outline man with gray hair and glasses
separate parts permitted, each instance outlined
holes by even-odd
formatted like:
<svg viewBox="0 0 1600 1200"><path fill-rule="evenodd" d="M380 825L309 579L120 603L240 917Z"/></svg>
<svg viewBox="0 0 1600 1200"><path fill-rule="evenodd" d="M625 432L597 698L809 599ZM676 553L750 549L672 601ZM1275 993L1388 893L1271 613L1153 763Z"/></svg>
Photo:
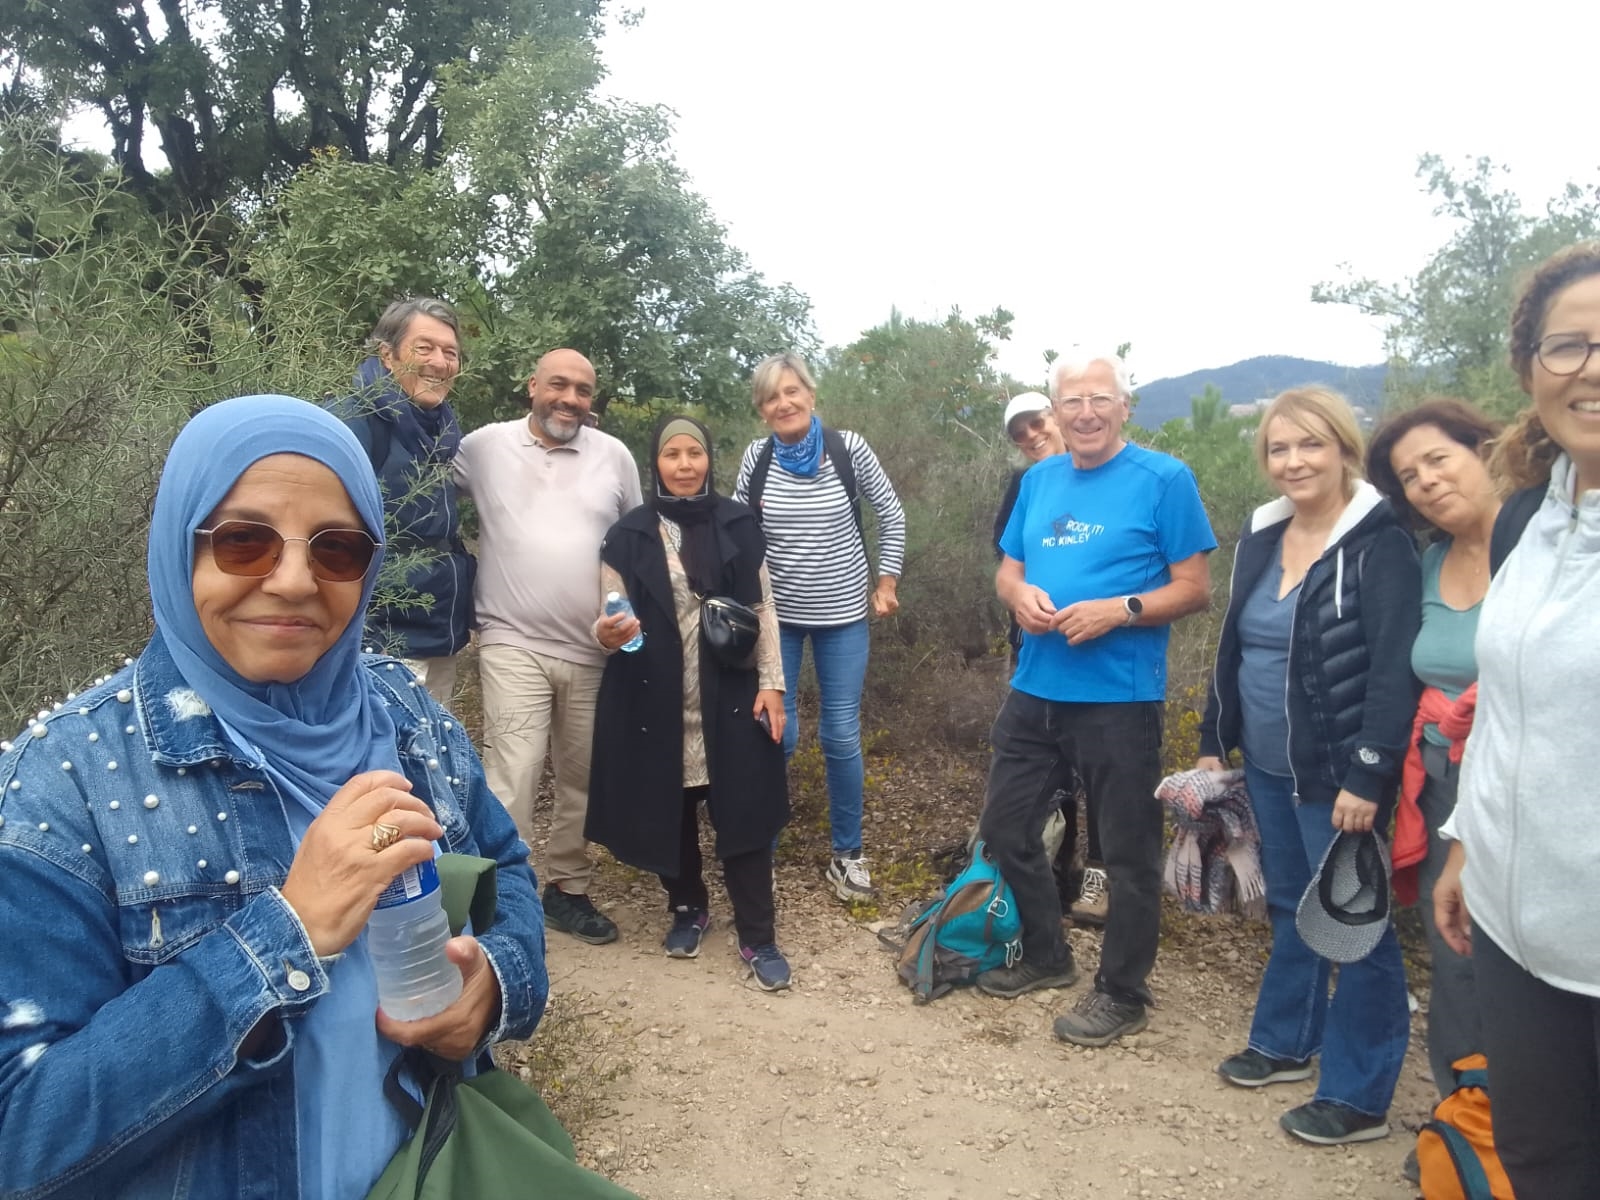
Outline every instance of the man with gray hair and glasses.
<svg viewBox="0 0 1600 1200"><path fill-rule="evenodd" d="M390 303L367 339L372 353L357 367L353 395L332 406L334 411L355 434L369 457L384 494L386 535L390 553L410 558L404 579L406 594L368 614L368 634L375 648L399 655L439 703L449 706L456 681L456 654L467 645L474 617L473 596L476 565L459 536L457 488L449 473L463 436L448 398L462 365L460 326L455 310L439 299L412 297Z"/></svg>
<svg viewBox="0 0 1600 1200"><path fill-rule="evenodd" d="M1078 975L1062 926L1061 903L1040 835L1055 800L1056 781L1075 769L1099 831L1110 886L1100 966L1091 991L1053 1025L1058 1039L1098 1047L1144 1028L1159 934L1163 810L1153 794L1159 778L1169 624L1209 605L1208 554L1217 547L1191 470L1175 458L1128 442L1123 435L1132 397L1127 368L1118 354L1103 354L1053 363L1050 397L1069 452L1040 462L1027 472L1003 536L995 587L1023 630L1023 641L1011 691L991 730L993 753L980 832L1013 890L1022 927L1023 959L984 973L975 982L985 993L1010 998L1038 989L1069 987Z"/></svg>

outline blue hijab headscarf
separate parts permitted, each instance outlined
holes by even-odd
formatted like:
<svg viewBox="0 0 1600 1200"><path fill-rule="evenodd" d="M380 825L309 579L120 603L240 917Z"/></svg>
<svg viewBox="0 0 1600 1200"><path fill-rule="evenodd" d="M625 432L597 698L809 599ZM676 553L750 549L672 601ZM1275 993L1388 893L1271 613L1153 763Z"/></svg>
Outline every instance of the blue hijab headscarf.
<svg viewBox="0 0 1600 1200"><path fill-rule="evenodd" d="M157 494L149 533L148 573L157 630L182 676L235 736L262 752L268 772L284 779L293 791L324 805L355 773L382 768L399 770L394 728L386 707L365 682L360 664L363 618L382 561L381 546L362 586L362 605L338 639L305 676L291 683L255 683L242 678L211 645L196 611L192 591L196 528L202 528L248 467L273 454L295 453L325 465L339 478L369 533L382 538L383 502L370 462L356 438L340 421L312 403L276 394L229 399L199 412L181 431L168 454Z"/></svg>

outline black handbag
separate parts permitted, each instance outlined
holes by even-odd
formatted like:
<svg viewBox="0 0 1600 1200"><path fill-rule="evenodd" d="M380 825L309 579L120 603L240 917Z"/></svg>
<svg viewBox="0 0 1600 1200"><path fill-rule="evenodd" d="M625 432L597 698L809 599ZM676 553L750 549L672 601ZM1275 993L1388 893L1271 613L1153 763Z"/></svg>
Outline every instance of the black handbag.
<svg viewBox="0 0 1600 1200"><path fill-rule="evenodd" d="M713 658L723 667L738 670L749 669L755 665L760 631L760 618L756 611L727 597L713 596L702 598L700 610L700 628L702 641Z"/></svg>

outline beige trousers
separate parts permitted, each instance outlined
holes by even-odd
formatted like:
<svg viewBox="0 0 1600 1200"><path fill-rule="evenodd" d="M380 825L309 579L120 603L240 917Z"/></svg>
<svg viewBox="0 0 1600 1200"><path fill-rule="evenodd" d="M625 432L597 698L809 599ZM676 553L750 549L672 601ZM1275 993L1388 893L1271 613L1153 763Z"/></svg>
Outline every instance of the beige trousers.
<svg viewBox="0 0 1600 1200"><path fill-rule="evenodd" d="M457 676L457 661L455 656L446 656L419 659L402 657L401 661L405 664L439 704L447 709L451 709Z"/></svg>
<svg viewBox="0 0 1600 1200"><path fill-rule="evenodd" d="M587 805L595 711L603 668L570 662L512 646L497 644L481 646L479 656L483 711L483 759L489 787L509 811L523 839L530 841L532 811L548 748L554 767L554 801L543 880L575 895L587 892L593 868L583 834Z"/></svg>

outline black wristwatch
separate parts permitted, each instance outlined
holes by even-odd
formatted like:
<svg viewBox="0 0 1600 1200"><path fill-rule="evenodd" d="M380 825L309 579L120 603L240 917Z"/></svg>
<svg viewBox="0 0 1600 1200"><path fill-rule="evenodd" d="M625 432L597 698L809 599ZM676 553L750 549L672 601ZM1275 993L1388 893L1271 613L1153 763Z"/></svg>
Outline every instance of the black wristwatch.
<svg viewBox="0 0 1600 1200"><path fill-rule="evenodd" d="M1135 595L1127 595L1123 599L1126 614L1125 625L1133 625L1143 612L1143 604L1141 598Z"/></svg>

